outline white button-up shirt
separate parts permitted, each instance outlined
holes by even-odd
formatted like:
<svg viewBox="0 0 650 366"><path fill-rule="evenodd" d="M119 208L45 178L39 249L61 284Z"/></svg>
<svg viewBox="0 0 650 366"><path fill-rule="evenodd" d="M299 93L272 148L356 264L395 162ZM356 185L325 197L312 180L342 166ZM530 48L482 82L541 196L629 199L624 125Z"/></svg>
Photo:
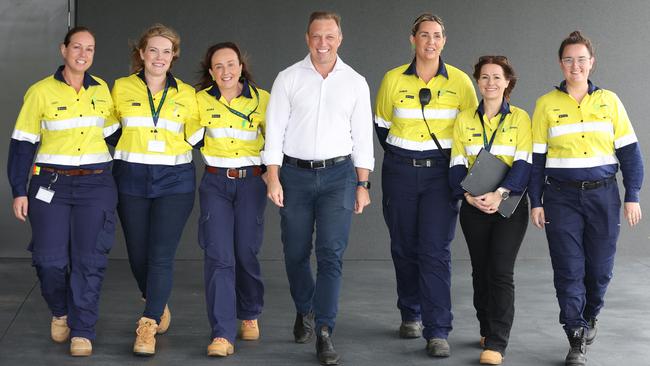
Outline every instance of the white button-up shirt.
<svg viewBox="0 0 650 366"><path fill-rule="evenodd" d="M323 160L351 154L355 167L372 170L374 166L373 135L373 127L369 88L366 80L338 57L333 69L325 79L317 72L308 54L305 59L291 66L279 73L273 85L266 115L266 125L265 147L261 154L265 165L282 165L284 154L296 158L306 160Z"/></svg>

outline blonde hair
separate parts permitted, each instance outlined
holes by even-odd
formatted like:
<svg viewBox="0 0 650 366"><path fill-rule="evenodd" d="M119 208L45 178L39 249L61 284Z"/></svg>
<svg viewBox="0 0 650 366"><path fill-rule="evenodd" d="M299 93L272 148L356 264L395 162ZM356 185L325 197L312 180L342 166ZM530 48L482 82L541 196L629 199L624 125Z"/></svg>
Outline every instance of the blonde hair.
<svg viewBox="0 0 650 366"><path fill-rule="evenodd" d="M171 41L172 45L173 56L171 66L180 55L180 37L177 32L173 29L160 23L156 23L144 31L137 42L133 42L131 45L131 63L130 68L133 73L138 72L143 69L144 65L140 55L140 50L144 51L147 45L149 39L158 36L163 37Z"/></svg>
<svg viewBox="0 0 650 366"><path fill-rule="evenodd" d="M411 36L415 36L418 30L419 30L420 24L426 21L431 21L435 22L439 24L441 28L443 36L446 36L445 28L443 20L439 16L428 13L422 13L414 20L411 31Z"/></svg>

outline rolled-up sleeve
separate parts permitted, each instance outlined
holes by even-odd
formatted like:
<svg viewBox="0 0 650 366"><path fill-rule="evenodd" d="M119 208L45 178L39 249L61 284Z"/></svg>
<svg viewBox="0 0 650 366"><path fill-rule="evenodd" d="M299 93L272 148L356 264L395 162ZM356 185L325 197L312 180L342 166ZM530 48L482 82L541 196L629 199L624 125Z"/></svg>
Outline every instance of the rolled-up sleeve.
<svg viewBox="0 0 650 366"><path fill-rule="evenodd" d="M356 89L357 93L356 103L351 115L351 134L353 143L352 158L355 167L367 169L372 171L374 167L373 132L373 122L371 105L369 87L364 78L358 82Z"/></svg>
<svg viewBox="0 0 650 366"><path fill-rule="evenodd" d="M260 152L264 165L276 165L281 166L283 159L283 149L286 127L287 127L291 111L291 107L285 74L281 71L278 75L273 85L269 101L266 112L266 126L265 145L263 151Z"/></svg>

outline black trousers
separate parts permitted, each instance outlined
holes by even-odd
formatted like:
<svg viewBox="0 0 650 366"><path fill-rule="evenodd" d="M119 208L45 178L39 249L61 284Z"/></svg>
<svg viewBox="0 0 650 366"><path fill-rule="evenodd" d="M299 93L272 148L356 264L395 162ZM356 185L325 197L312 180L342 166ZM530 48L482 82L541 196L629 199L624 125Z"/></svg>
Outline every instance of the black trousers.
<svg viewBox="0 0 650 366"><path fill-rule="evenodd" d="M510 219L505 219L497 213L491 214L484 213L464 201L461 206L460 213L460 222L468 247L471 259L474 294L473 300L480 326L480 335L485 338L485 348L505 354L514 315L514 282L513 277L515 261L528 225L528 203L524 197Z"/></svg>

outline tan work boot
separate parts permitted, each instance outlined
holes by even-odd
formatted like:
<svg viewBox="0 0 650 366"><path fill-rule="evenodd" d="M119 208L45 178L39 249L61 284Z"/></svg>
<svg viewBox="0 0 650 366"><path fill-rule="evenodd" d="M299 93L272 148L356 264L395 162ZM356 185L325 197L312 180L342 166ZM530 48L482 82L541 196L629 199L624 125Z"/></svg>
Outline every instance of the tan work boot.
<svg viewBox="0 0 650 366"><path fill-rule="evenodd" d="M502 364L503 358L502 354L500 352L492 350L489 350L485 349L480 355L480 361L479 359L480 364L489 365L498 365Z"/></svg>
<svg viewBox="0 0 650 366"><path fill-rule="evenodd" d="M136 331L136 337L133 348L134 354L140 356L151 356L155 354L155 346L156 342L155 337L158 326L154 320L146 317L141 317L137 324L138 324Z"/></svg>
<svg viewBox="0 0 650 366"><path fill-rule="evenodd" d="M217 356L221 357L225 357L234 353L234 347L228 340L224 338L219 337L213 339L212 343L207 347L207 355L211 357Z"/></svg>
<svg viewBox="0 0 650 366"><path fill-rule="evenodd" d="M171 314L168 306L166 303L162 316L161 314L160 323L157 329L157 334L162 334L166 333L170 325L171 319Z"/></svg>
<svg viewBox="0 0 650 366"><path fill-rule="evenodd" d="M86 338L80 337L72 337L70 344L70 352L71 356L90 356L92 353L92 344L90 340Z"/></svg>
<svg viewBox="0 0 650 366"><path fill-rule="evenodd" d="M260 336L260 333L258 325L257 319L253 319L251 320L242 320L239 331L240 339L247 341L251 341L258 340Z"/></svg>
<svg viewBox="0 0 650 366"><path fill-rule="evenodd" d="M68 338L70 334L70 330L67 324L67 314L66 316L58 317L53 316L51 322L51 336L52 340L58 343L64 343Z"/></svg>

